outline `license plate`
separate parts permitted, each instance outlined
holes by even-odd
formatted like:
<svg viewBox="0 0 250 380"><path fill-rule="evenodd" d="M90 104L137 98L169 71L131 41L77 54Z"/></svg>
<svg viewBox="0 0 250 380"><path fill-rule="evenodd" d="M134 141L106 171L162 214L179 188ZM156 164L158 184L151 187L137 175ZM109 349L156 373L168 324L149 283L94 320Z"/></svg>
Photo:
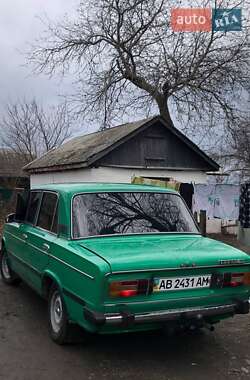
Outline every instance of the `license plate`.
<svg viewBox="0 0 250 380"><path fill-rule="evenodd" d="M182 277L160 278L155 278L154 281L154 286L153 291L155 292L168 291L172 291L192 289L208 288L210 287L211 279L211 275L200 275L202 276Z"/></svg>

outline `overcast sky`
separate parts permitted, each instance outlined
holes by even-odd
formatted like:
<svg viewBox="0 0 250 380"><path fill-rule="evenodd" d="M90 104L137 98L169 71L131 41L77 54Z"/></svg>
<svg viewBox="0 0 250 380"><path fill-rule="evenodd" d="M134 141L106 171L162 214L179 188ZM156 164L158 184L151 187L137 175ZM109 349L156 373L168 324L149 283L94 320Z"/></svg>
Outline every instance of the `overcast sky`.
<svg viewBox="0 0 250 380"><path fill-rule="evenodd" d="M17 101L24 98L28 100L34 97L43 105L52 105L62 100L59 95L66 94L72 94L74 91L70 78L62 80L54 75L52 79L44 75L34 76L32 73L32 67L24 66L26 61L23 53L28 50L28 44L33 42L40 37L45 27L38 18L47 15L52 21L61 20L65 14L73 15L80 0L0 0L0 119L6 103ZM81 132L79 127L79 134Z"/></svg>
<svg viewBox="0 0 250 380"><path fill-rule="evenodd" d="M56 103L58 100L58 95L64 93L71 93L71 84L70 80L61 82L59 78L50 79L45 76L33 76L31 68L23 67L25 63L25 57L20 53L27 50L27 44L33 42L41 33L45 29L38 17L42 15L47 14L53 20L61 19L65 13L71 14L80 0L17 0L11 1L5 0L1 0L0 5L0 102L0 112L2 112L4 105L10 101L15 101L24 97L28 99L35 97L44 104L49 103Z"/></svg>

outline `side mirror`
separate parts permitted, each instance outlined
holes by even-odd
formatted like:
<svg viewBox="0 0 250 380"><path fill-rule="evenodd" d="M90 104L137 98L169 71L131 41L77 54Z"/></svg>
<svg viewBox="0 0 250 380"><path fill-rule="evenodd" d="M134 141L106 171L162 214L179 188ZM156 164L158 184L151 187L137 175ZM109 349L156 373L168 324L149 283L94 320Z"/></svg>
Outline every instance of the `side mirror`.
<svg viewBox="0 0 250 380"><path fill-rule="evenodd" d="M5 223L13 223L15 220L15 214L13 213L8 215L7 215L5 219Z"/></svg>

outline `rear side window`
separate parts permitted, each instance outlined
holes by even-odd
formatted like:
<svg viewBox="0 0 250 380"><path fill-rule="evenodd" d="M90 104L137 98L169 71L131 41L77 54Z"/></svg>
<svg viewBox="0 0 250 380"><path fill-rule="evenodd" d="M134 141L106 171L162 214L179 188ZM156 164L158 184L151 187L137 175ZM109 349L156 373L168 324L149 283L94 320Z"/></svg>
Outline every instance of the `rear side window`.
<svg viewBox="0 0 250 380"><path fill-rule="evenodd" d="M57 230L57 201L58 199L57 194L53 193L48 193L44 192L41 204L40 212L38 217L37 226L49 231L55 232L56 234Z"/></svg>
<svg viewBox="0 0 250 380"><path fill-rule="evenodd" d="M56 210L52 226L51 231L52 232L56 234L58 233L58 204L57 202Z"/></svg>
<svg viewBox="0 0 250 380"><path fill-rule="evenodd" d="M42 193L40 192L31 192L29 197L29 201L28 206L26 217L26 222L33 224L35 223L36 217L40 203Z"/></svg>

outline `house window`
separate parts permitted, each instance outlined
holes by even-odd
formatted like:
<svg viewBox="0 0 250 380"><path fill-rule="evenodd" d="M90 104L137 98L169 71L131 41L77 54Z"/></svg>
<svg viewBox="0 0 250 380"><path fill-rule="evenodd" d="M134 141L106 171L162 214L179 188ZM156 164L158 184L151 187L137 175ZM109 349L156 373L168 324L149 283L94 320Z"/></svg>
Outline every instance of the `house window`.
<svg viewBox="0 0 250 380"><path fill-rule="evenodd" d="M165 166L166 162L167 146L166 140L160 136L156 136L148 135L149 136L145 136L144 145L144 157L146 166L161 167Z"/></svg>

